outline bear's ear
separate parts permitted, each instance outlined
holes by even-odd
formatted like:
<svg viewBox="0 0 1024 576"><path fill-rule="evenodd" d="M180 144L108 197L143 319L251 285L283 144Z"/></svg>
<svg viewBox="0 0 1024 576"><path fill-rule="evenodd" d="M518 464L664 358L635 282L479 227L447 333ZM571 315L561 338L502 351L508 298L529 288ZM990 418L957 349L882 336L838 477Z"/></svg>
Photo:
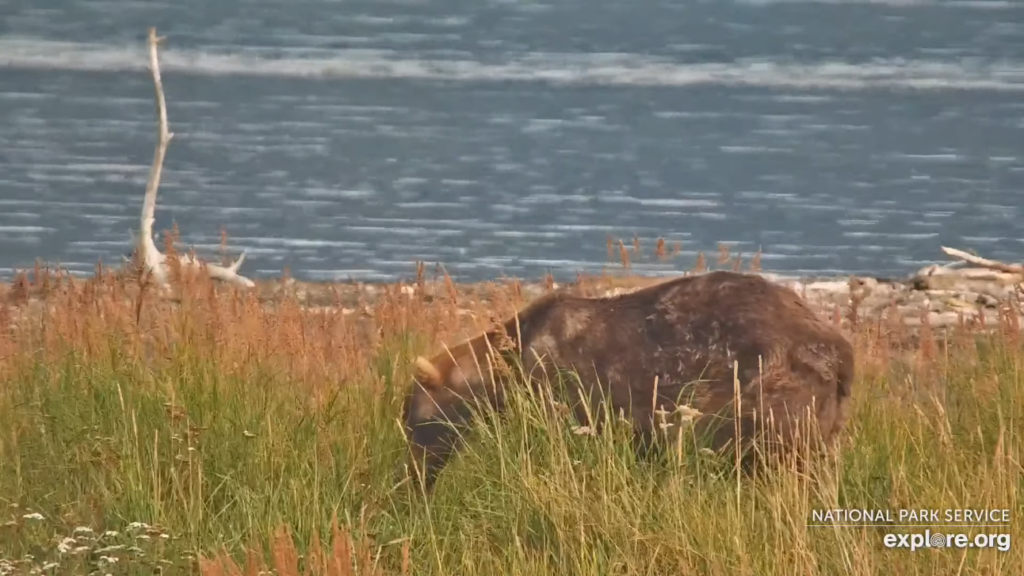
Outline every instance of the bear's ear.
<svg viewBox="0 0 1024 576"><path fill-rule="evenodd" d="M443 383L442 375L435 365L429 360L421 356L415 358L414 367L414 378L427 389L437 389L442 387Z"/></svg>

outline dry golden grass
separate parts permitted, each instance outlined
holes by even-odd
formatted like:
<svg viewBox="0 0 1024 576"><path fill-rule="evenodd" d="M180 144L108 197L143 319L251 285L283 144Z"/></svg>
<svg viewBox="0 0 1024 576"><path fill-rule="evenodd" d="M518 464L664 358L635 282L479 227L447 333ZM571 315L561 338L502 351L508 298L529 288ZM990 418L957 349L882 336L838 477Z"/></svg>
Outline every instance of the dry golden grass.
<svg viewBox="0 0 1024 576"><path fill-rule="evenodd" d="M681 455L668 474L633 460L623 439L581 436L527 412L510 420L482 422L471 448L447 470L433 499L423 500L402 478L403 447L398 418L411 358L478 332L526 303L523 289L513 281L465 287L443 277L431 288L422 266L415 282L378 287L373 299L346 287L334 287L337 306L302 306L294 286L244 293L197 278L177 278L173 294L159 297L142 276L98 271L94 278L73 280L38 269L7 286L0 307L0 572L45 567L58 573L133 573L141 569L204 574L538 574L542 573L869 574L1010 574L1024 566L1021 552L972 549L889 550L882 545L883 528L807 528L811 510L826 508L1009 508L1013 524L996 530L1019 536L1024 387L1020 333L1013 314L991 334L966 326L940 338L928 328L912 334L891 319L857 318L854 310L821 311L847 326L859 357L854 411L840 456L808 482L788 473L770 483L738 486L718 463L698 453ZM567 289L587 294L644 280L586 277ZM611 245L627 260L642 254L638 246ZM738 268L738 260L723 252L722 267ZM665 258L669 249L660 242L654 257Z"/></svg>
<svg viewBox="0 0 1024 576"><path fill-rule="evenodd" d="M331 537L330 548L326 549L321 545L318 533L314 532L310 540L304 564L304 569L300 570L299 553L286 526L281 526L275 532L270 551L271 561L275 573L281 576L383 576L383 571L376 566L372 546L366 538L355 543L349 531L341 529L335 517L331 524ZM203 558L199 560L200 573L204 576L257 576L267 573L268 567L264 560L262 550L251 548L247 550L244 568L238 565L228 552L211 559ZM400 576L409 575L409 542L402 543Z"/></svg>

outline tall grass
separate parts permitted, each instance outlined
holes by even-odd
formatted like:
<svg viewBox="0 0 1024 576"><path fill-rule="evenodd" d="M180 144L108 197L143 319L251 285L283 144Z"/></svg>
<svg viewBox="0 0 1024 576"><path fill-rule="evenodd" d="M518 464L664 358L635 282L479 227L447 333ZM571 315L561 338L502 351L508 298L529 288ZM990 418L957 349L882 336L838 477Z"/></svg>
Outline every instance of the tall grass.
<svg viewBox="0 0 1024 576"><path fill-rule="evenodd" d="M625 426L612 426L596 435L520 402L507 418L482 417L468 446L443 474L431 499L420 495L404 474L404 440L399 421L402 395L410 381L409 359L479 330L524 304L517 288L495 284L487 299L467 300L453 284L432 299L394 287L350 315L334 309L303 309L287 294L265 301L184 278L172 299L156 299L150 286L101 272L85 283L47 276L22 281L0 310L0 573L46 567L49 573L151 573L256 574L265 569L281 574L836 574L1015 574L1024 567L1018 544L1008 549L889 549L882 536L919 529L872 527L810 527L813 509L1010 509L1009 527L964 529L968 533L1006 532L1020 538L1024 350L1014 324L985 335L966 328L939 342L926 330L914 348L901 347L908 337L883 322L850 326L859 360L852 415L838 457L818 464L809 478L788 470L762 480L736 479L729 461L694 449L686 438L657 463L635 458Z"/></svg>

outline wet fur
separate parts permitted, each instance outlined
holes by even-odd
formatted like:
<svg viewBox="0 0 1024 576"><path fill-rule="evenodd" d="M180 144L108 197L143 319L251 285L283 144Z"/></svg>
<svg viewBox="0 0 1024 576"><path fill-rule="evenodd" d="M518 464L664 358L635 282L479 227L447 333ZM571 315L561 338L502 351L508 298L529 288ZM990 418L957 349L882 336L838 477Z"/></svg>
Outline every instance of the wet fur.
<svg viewBox="0 0 1024 576"><path fill-rule="evenodd" d="M836 326L818 317L795 292L754 275L729 272L716 272L674 279L627 294L603 298L587 298L557 293L539 298L496 329L441 352L427 362L419 360L414 384L406 399L403 413L415 467L426 463L426 483L429 488L457 448L448 422L463 426L469 424L468 396L484 397L499 410L503 409L505 387L510 380L501 374L493 378L488 357L500 348L505 333L509 347L498 356L521 364L534 386L552 385L546 375L575 370L583 386L569 386L566 390L578 421L597 427L601 422L590 422L587 414L602 414L601 399L610 399L613 414L622 411L630 417L641 446L652 434L655 408L671 411L683 403L705 413L697 421L697 432L707 434L713 449L727 448L736 435L734 416L734 362L738 363L741 406L741 445L748 449L751 438L762 430L754 414L773 414L774 427L765 439L783 452L795 442L798 417L810 409L815 415L819 438L830 444L845 424L854 373L853 347ZM757 457L749 452L743 463L748 467Z"/></svg>

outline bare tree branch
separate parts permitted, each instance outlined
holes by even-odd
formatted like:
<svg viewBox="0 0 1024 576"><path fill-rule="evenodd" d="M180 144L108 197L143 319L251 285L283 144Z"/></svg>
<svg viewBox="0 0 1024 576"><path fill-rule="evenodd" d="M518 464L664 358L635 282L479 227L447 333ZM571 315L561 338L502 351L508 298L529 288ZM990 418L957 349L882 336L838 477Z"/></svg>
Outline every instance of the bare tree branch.
<svg viewBox="0 0 1024 576"><path fill-rule="evenodd" d="M137 250L145 268L151 272L155 281L162 286L167 286L169 273L166 256L159 251L153 237L156 201L166 150L173 135L168 128L167 114L158 57L158 44L164 39L157 37L155 28L150 28L148 37L149 63L154 84L158 126L157 141L153 160L147 182L140 222L140 233L137 239ZM195 270L204 269L210 278L248 288L256 286L251 280L238 274L238 270L245 259L244 250L235 262L226 267L203 262L194 257L186 255L178 256L182 267Z"/></svg>
<svg viewBox="0 0 1024 576"><path fill-rule="evenodd" d="M1024 275L1024 266L1017 264L1010 265L997 261L982 258L954 248L942 247L941 249L948 255L961 260L967 263L1009 274L1016 275Z"/></svg>

